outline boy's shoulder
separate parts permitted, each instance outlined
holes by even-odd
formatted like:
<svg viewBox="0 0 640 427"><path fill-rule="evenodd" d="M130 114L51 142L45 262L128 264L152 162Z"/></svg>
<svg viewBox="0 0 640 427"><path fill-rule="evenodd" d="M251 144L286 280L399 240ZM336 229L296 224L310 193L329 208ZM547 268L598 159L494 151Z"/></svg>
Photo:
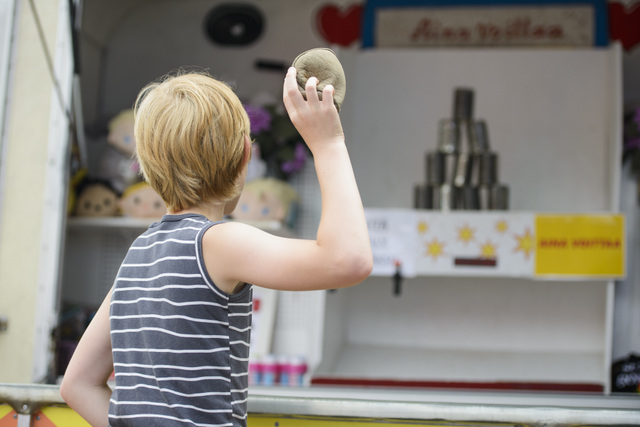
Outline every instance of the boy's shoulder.
<svg viewBox="0 0 640 427"><path fill-rule="evenodd" d="M224 222L214 223L204 232L202 240L203 250L205 253L214 251L217 255L224 254L224 257L231 259L236 258L242 258L247 254L253 253L258 246L265 248L265 243L270 241L276 237L252 225L244 223L232 221L222 221Z"/></svg>
<svg viewBox="0 0 640 427"><path fill-rule="evenodd" d="M205 233L205 239L212 243L218 241L224 242L228 240L235 241L250 238L255 233L258 229L250 225L239 222L222 220L224 221L210 221L211 226Z"/></svg>

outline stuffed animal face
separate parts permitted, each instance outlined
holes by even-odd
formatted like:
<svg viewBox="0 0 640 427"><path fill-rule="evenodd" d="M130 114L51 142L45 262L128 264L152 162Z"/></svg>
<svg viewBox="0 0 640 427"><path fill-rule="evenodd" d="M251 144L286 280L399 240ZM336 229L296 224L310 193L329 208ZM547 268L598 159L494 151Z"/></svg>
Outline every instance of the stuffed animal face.
<svg viewBox="0 0 640 427"><path fill-rule="evenodd" d="M110 145L125 154L130 156L135 153L134 120L133 110L125 110L112 119L109 125L109 133L107 139Z"/></svg>
<svg viewBox="0 0 640 427"><path fill-rule="evenodd" d="M123 215L135 218L159 218L166 214L167 210L164 202L158 193L153 190L149 185L143 182L135 184L125 191L120 201L119 205Z"/></svg>
<svg viewBox="0 0 640 427"><path fill-rule="evenodd" d="M241 221L248 221L273 220L285 223L289 222L293 208L298 199L297 192L287 182L271 178L264 178L251 181L246 183L243 191L239 198L237 206L233 213L233 219Z"/></svg>
<svg viewBox="0 0 640 427"><path fill-rule="evenodd" d="M101 183L88 184L83 190L82 190L77 199L75 212L77 216L103 217L116 216L118 208L118 200L116 192L106 185Z"/></svg>
<svg viewBox="0 0 640 427"><path fill-rule="evenodd" d="M233 214L234 219L241 220L271 220L282 221L286 218L287 207L283 205L282 201L275 195L267 192L253 191L249 189L244 191L239 198L238 204Z"/></svg>

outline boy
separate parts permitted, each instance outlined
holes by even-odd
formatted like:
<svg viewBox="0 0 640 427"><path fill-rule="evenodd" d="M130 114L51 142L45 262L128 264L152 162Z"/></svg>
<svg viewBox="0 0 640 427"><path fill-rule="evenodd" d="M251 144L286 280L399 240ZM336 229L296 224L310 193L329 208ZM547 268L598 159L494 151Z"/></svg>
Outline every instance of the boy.
<svg viewBox="0 0 640 427"><path fill-rule="evenodd" d="M168 213L161 222L153 224L133 243L120 268L113 287L87 329L69 365L60 389L63 399L93 426L185 426L246 426L247 383L251 310L251 285L283 290L315 290L352 286L367 278L372 268L372 257L364 212L346 148L341 123L333 101L333 88L327 85L319 101L316 78L310 78L306 86L306 101L298 89L293 67L285 77L283 99L291 119L313 154L321 191L322 211L316 241L277 237L244 224L222 222L223 216L232 212L243 187L251 151L248 117L236 95L224 84L204 75L193 74L171 77L142 89L137 101L135 133L139 163L145 178L167 203ZM106 382L113 369L116 384L112 394Z"/></svg>

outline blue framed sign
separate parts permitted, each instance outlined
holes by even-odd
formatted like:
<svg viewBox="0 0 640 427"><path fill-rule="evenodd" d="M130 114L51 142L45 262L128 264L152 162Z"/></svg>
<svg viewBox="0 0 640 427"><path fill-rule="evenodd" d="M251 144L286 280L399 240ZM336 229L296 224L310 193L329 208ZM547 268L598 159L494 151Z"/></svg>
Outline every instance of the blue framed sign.
<svg viewBox="0 0 640 427"><path fill-rule="evenodd" d="M608 45L608 12L606 0L540 0L536 1L492 0L368 0L364 6L362 44L363 48L378 47L505 47L545 46L570 47L604 46Z"/></svg>

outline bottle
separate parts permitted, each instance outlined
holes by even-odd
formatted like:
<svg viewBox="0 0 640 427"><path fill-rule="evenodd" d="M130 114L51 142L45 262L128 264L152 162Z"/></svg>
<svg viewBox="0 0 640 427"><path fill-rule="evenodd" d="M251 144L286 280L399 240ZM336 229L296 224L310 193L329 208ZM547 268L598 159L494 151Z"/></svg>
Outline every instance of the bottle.
<svg viewBox="0 0 640 427"><path fill-rule="evenodd" d="M274 355L268 355L263 358L261 365L262 365L262 372L260 384L266 386L272 386L276 385L277 367L276 359Z"/></svg>
<svg viewBox="0 0 640 427"><path fill-rule="evenodd" d="M291 386L304 386L304 376L307 371L307 365L304 356L290 356L287 366L288 374L288 384Z"/></svg>
<svg viewBox="0 0 640 427"><path fill-rule="evenodd" d="M288 356L284 355L277 355L276 358L277 367L276 384L281 385L288 385L288 372L287 368L288 364Z"/></svg>
<svg viewBox="0 0 640 427"><path fill-rule="evenodd" d="M251 358L249 362L249 373L248 382L250 386L260 385L262 381L262 370L263 372L262 366L263 366L259 358Z"/></svg>

